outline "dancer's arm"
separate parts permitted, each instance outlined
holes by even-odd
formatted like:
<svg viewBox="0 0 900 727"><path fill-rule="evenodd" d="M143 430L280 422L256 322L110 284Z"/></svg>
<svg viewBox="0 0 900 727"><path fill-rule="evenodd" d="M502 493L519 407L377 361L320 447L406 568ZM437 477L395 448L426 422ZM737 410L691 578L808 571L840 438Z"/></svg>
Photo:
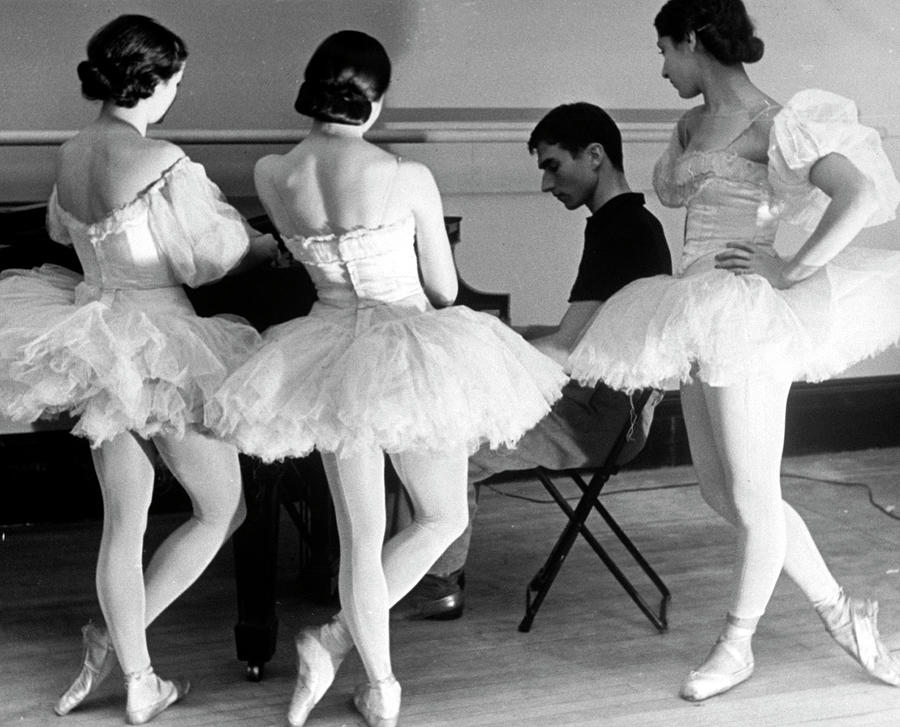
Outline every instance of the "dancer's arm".
<svg viewBox="0 0 900 727"><path fill-rule="evenodd" d="M526 331L523 336L544 354L564 365L570 352L580 338L583 331L601 305L601 301L593 300L583 300L570 303L558 326L543 329L538 337L530 338Z"/></svg>
<svg viewBox="0 0 900 727"><path fill-rule="evenodd" d="M418 257L424 291L435 307L443 307L454 304L458 291L457 274L444 224L442 203L438 189L431 172L423 165L412 162L404 162L402 168L404 187L409 190L412 211L415 219Z"/></svg>
<svg viewBox="0 0 900 727"><path fill-rule="evenodd" d="M741 274L755 273L764 276L775 288L784 289L812 275L848 245L866 224L878 205L874 195L874 185L842 154L830 153L817 161L810 170L809 181L829 196L830 201L820 221L805 243L791 259L787 260L766 249L744 242L727 243L728 250L716 255L717 267Z"/></svg>

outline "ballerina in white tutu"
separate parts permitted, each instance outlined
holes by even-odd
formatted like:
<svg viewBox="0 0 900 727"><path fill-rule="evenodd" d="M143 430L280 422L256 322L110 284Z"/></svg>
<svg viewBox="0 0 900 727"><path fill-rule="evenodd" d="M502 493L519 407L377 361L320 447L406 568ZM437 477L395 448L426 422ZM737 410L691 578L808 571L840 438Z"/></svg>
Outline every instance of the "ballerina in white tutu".
<svg viewBox="0 0 900 727"><path fill-rule="evenodd" d="M93 692L118 661L124 673L127 690L126 720L133 724L146 723L187 692L188 682L162 680L153 673L145 630L199 575L245 516L236 448L211 437L202 427L203 405L224 378L257 348L261 339L251 327L223 319L197 317L180 284L198 285L220 277L243 261L276 254L273 238L256 236L252 248L244 221L206 177L202 167L191 162L177 146L145 137L147 126L161 119L176 96L188 51L179 37L147 17L130 15L117 18L99 30L88 43L88 59L77 66L85 97L103 102L99 117L59 149L56 182L48 206L48 230L54 241L74 246L85 276L52 266L5 272L0 280L0 414L23 422L67 411L78 420L72 432L89 440L104 503L103 531L97 566L97 592L106 625L84 627L84 660L80 674L54 708L64 716ZM145 571L142 562L143 539L153 488L155 455L159 456L191 496L194 513L158 547Z"/></svg>
<svg viewBox="0 0 900 727"><path fill-rule="evenodd" d="M875 131L859 124L854 103L824 91L803 91L782 107L751 83L742 64L759 60L764 49L740 0L670 0L655 17L664 74L683 99L703 95L703 103L680 118L668 148L654 170L654 185L664 205L687 207L683 255L678 275L649 278L630 284L602 306L568 361L574 378L591 383L599 379L624 390L679 383L693 461L705 501L736 528L739 548L726 624L708 657L685 681L680 696L696 701L718 694L749 678L754 668L751 639L783 569L816 608L830 634L874 679L900 686L900 666L879 640L875 602L848 597L829 571L797 511L782 500L780 478L786 399L792 380L819 381L895 343L900 336L900 252L846 247L863 227L892 219L900 197L900 188ZM779 220L801 223L811 234L791 259L780 258L772 248Z"/></svg>
<svg viewBox="0 0 900 727"><path fill-rule="evenodd" d="M341 548L339 591L343 610L333 622L297 635L299 674L288 717L291 724L300 726L333 680L335 670L353 643L358 649L370 683L358 689L354 703L370 725L394 725L400 709L400 687L392 673L389 646L389 607L405 594L467 525L467 455L483 442L511 444L548 412L566 380L561 368L492 316L451 305L457 293L457 279L444 226L440 196L430 171L419 163L402 160L362 139L378 117L390 77L390 62L380 42L360 32L344 31L327 38L310 58L295 108L315 120L307 138L286 155L260 159L255 175L259 196L293 256L305 265L317 287L318 301L309 315L268 329L262 350L230 377L208 407L208 423L247 452L269 460L321 450L335 506ZM384 543L384 452L389 453L415 504L413 523Z"/></svg>

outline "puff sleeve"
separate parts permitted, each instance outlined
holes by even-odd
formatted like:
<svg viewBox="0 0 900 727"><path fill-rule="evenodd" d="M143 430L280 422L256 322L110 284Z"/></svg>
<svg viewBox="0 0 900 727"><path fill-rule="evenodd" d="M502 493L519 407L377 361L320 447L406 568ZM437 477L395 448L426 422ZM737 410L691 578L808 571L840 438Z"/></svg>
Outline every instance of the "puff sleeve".
<svg viewBox="0 0 900 727"><path fill-rule="evenodd" d="M47 206L46 225L47 232L51 239L58 243L68 247L72 247L73 243L66 227L60 218L57 197L57 191L55 185L54 186Z"/></svg>
<svg viewBox="0 0 900 727"><path fill-rule="evenodd" d="M853 101L829 92L811 89L796 93L774 118L770 134L768 176L773 192L773 208L782 219L811 231L818 224L829 202L829 198L809 181L810 170L817 160L831 153L839 153L851 161L873 184L878 206L865 226L873 226L894 219L896 207L900 201L900 184L882 147L880 136L876 130L859 123L857 109Z"/></svg>
<svg viewBox="0 0 900 727"><path fill-rule="evenodd" d="M204 167L184 157L170 168L163 177L157 194L148 195L150 225L153 236L179 282L195 287L220 278L239 263L249 250L248 229L242 216L226 200L219 188L207 178Z"/></svg>

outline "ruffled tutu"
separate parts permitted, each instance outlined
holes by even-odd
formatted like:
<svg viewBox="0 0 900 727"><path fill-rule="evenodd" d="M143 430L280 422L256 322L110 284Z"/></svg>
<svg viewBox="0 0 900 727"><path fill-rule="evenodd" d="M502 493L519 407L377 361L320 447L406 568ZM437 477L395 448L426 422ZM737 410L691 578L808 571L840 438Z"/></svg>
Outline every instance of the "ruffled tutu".
<svg viewBox="0 0 900 727"><path fill-rule="evenodd" d="M120 290L103 297L82 282L81 276L62 268L47 265L34 270L7 271L0 279L0 413L20 422L67 412L80 418L72 433L88 438L94 447L128 429L145 438L160 434L182 435L186 427L202 423L203 406L231 370L243 363L260 344L260 337L252 327L221 318L198 318L179 287L144 290Z"/></svg>
<svg viewBox="0 0 900 727"><path fill-rule="evenodd" d="M847 248L813 276L785 290L776 290L759 275L739 276L723 270L711 270L681 278L661 276L634 281L604 303L569 358L568 368L573 378L589 385L601 380L613 388L629 391L646 387L669 388L694 376L714 386L727 386L760 374L772 374L802 381L818 381L832 376L900 341L900 252L862 248Z"/></svg>
<svg viewBox="0 0 900 727"><path fill-rule="evenodd" d="M547 413L567 380L561 368L492 316L457 307L423 311L387 304L357 311L317 306L310 315L277 326L265 332L266 345L246 364L233 374L207 407L207 426L242 449L267 461L306 455L313 449L350 455L356 447L377 447L386 451L442 450L464 444L471 452L482 443L511 445Z"/></svg>

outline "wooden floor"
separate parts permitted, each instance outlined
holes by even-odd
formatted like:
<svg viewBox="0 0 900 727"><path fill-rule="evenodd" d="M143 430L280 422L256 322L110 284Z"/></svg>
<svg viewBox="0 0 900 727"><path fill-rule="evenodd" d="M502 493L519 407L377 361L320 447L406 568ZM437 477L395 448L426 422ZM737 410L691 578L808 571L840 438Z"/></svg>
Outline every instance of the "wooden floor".
<svg viewBox="0 0 900 727"><path fill-rule="evenodd" d="M660 572L673 593L669 633L657 634L584 544L578 542L529 634L518 633L525 585L561 528L562 518L555 506L511 499L491 490L484 493L468 573L468 610L459 621L404 623L393 627L394 669L404 688L402 725L429 727L589 726L625 727L833 725L843 727L900 725L900 691L869 680L824 633L818 619L791 583L781 581L755 641L757 669L753 679L726 695L695 706L677 698L677 689L687 670L705 655L722 619L732 544L729 530L702 505L689 467L626 473L610 484L605 501ZM52 704L78 668L80 624L97 615L91 570L100 529L97 522L54 529L10 529L0 536L0 725L44 726L122 725L125 699L119 678L110 679L90 702L63 720L51 713ZM230 548L226 548L203 578L149 630L156 669L164 675L187 674L194 684L190 696L153 722L162 726L282 725L295 675L290 635L302 624L324 620L331 610L305 602L292 575L292 539L284 527L280 614L282 625L278 650L262 683L244 681L242 664L235 660L232 637L235 614ZM851 591L881 600L881 630L892 649L900 650L900 523L872 507L864 489L825 484L823 480L869 483L876 501L889 507L900 503L900 449L788 459L784 464L785 497L803 514L839 579ZM350 658L308 723L312 727L361 724L347 700L363 673L357 657ZM538 485L503 485L502 492L542 497ZM153 519L151 540L157 540L173 523L171 515Z"/></svg>

